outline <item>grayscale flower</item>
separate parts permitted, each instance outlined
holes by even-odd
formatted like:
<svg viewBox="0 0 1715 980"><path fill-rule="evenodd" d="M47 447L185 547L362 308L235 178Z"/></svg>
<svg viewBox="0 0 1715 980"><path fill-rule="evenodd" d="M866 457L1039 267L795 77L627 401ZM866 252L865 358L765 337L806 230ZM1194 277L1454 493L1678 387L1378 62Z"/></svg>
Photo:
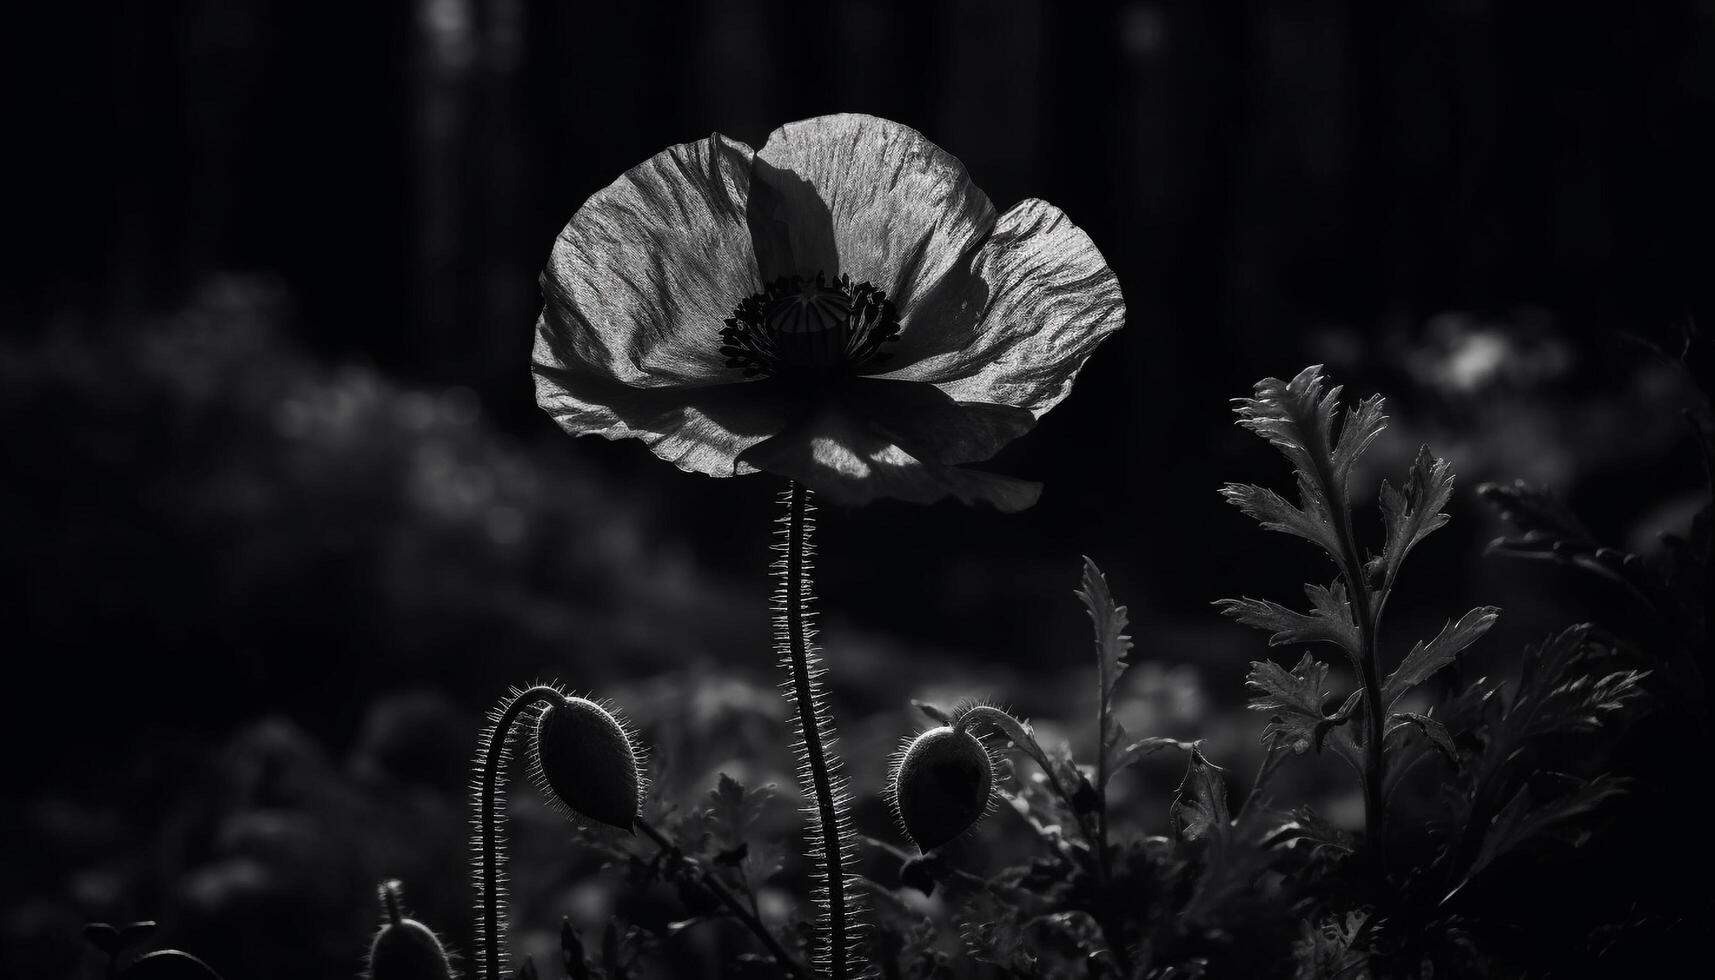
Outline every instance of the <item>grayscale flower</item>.
<svg viewBox="0 0 1715 980"><path fill-rule="evenodd" d="M592 196L559 234L541 281L544 300L532 359L538 402L568 433L642 439L657 455L688 471L723 477L766 471L795 480L838 503L857 504L884 497L924 503L950 496L1016 511L1036 502L1041 485L961 466L990 458L1068 394L1077 372L1100 341L1124 323L1124 305L1116 278L1088 236L1055 207L1033 198L999 214L956 159L907 126L874 117L848 114L814 118L778 128L759 151L719 135L665 149Z"/></svg>

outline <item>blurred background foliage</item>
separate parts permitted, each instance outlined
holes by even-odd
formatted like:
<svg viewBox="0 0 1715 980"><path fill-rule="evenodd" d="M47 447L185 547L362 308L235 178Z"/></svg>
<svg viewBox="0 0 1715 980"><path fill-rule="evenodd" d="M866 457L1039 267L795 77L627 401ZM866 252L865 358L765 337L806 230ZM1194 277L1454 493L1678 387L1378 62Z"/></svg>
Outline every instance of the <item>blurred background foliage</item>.
<svg viewBox="0 0 1715 980"><path fill-rule="evenodd" d="M1389 632L1413 638L1479 601L1506 610L1485 648L1508 653L1572 619L1625 620L1567 574L1482 560L1496 526L1469 492L1480 480L1523 477L1556 487L1603 540L1649 554L1694 511L1704 476L1679 414L1697 395L1671 356L1680 327L1709 313L1715 158L1715 2L1576 6L1460 0L1411 4L993 0L572 4L541 0L402 0L329 10L273 0L49 5L20 15L7 64L14 176L7 269L0 291L0 429L9 457L0 486L11 786L1 806L0 965L9 976L67 976L93 967L75 936L87 918L155 917L232 977L337 975L356 970L375 880L398 875L422 915L462 939L463 766L482 710L509 684L550 676L619 700L657 751L664 798L690 805L722 771L792 793L766 618L770 478L711 481L662 465L637 444L567 439L534 409L527 367L540 268L553 235L588 194L663 146L719 131L759 146L778 123L830 111L865 111L910 123L961 158L999 206L1043 196L1091 232L1125 285L1130 324L1092 359L1073 396L993 466L1047 483L1042 504L1022 516L887 504L823 513L821 577L836 715L860 799L859 830L896 837L874 793L893 742L917 725L908 698L1000 697L1053 735L1089 739L1089 639L1073 592L1082 553L1097 559L1132 610L1139 652L1121 717L1131 732L1209 738L1209 756L1247 773L1261 721L1239 711L1245 662L1266 651L1207 605L1224 594L1285 595L1320 569L1259 536L1214 493L1224 480L1274 481L1269 452L1233 429L1227 399L1318 360L1355 393L1387 393L1393 422L1353 483L1369 493L1427 441L1460 475L1454 522L1416 557ZM596 922L603 902L548 817L520 799L523 915L545 929L565 910ZM1132 791L1143 824L1161 827L1175 773L1145 771ZM1356 812L1349 786L1315 784L1333 814Z"/></svg>

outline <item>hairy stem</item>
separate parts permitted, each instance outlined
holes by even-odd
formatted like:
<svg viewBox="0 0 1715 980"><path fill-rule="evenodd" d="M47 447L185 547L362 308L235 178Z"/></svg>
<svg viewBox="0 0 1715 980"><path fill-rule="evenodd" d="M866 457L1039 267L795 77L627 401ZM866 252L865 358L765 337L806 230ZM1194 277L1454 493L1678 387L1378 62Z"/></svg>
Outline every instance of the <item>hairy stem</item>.
<svg viewBox="0 0 1715 980"><path fill-rule="evenodd" d="M503 806L499 796L500 779L508 757L507 747L512 726L524 710L540 701L565 697L556 687L537 685L511 696L495 714L492 726L485 732L479 751L481 781L477 799L478 836L475 846L477 851L479 920L477 926L478 962L486 980L501 980L500 949L503 937L501 926L500 843L498 831L499 814Z"/></svg>
<svg viewBox="0 0 1715 980"><path fill-rule="evenodd" d="M773 566L779 579L774 602L776 647L791 675L789 697L796 708L796 730L801 743L800 780L814 794L812 859L820 861L825 879L823 920L825 951L818 957L834 980L846 980L850 970L850 926L846 874L849 840L845 784L837 774L839 762L826 747L833 741L832 725L823 712L813 662L815 654L808 606L812 600L811 559L815 553L810 541L810 490L794 482L781 498L785 506L783 555Z"/></svg>
<svg viewBox="0 0 1715 980"><path fill-rule="evenodd" d="M716 875L701 868L696 868L698 879L731 913L757 937L780 967L792 976L801 978L806 975L804 969L781 944L751 908L746 907ZM640 816L634 826L652 840L662 852L672 853L679 851L675 844Z"/></svg>

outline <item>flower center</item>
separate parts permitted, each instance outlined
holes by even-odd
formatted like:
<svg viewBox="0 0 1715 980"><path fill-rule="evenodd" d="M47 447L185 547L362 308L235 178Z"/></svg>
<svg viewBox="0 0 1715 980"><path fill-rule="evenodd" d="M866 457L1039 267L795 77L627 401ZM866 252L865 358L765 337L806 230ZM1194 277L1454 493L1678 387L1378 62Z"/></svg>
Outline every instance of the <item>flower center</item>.
<svg viewBox="0 0 1715 980"><path fill-rule="evenodd" d="M830 282L820 271L814 277L784 276L739 303L725 323L720 351L728 358L727 367L742 369L746 377L766 376L822 377L856 372L885 360L890 355L879 348L900 336L900 324L896 309L883 291L866 282L854 284L846 273Z"/></svg>

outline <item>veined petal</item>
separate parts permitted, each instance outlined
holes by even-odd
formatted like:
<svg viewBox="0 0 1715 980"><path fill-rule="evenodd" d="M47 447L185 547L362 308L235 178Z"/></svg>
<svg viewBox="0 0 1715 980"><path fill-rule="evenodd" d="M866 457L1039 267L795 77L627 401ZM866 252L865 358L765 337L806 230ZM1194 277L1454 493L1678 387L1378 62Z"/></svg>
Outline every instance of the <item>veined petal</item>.
<svg viewBox="0 0 1715 980"><path fill-rule="evenodd" d="M548 365L542 353L545 332L539 330L534 374L539 405L572 435L599 435L609 439L638 438L657 455L684 470L720 477L757 473L757 468L739 460L741 453L785 428L793 414L794 402L768 381L698 386L631 386L597 374Z"/></svg>
<svg viewBox="0 0 1715 980"><path fill-rule="evenodd" d="M760 283L746 221L752 149L717 134L704 140L673 146L636 167L588 199L559 234L541 281L544 303L541 326L558 338L551 348L538 342L536 354L552 356L539 366L603 375L630 385L651 386L712 383L728 375L719 351L721 326L738 302L758 289Z"/></svg>
<svg viewBox="0 0 1715 980"><path fill-rule="evenodd" d="M842 397L853 413L869 421L877 431L919 459L941 464L955 464L985 460L1035 426L1036 418L1027 410L1005 405L956 401L932 384L875 378L857 378L849 382Z"/></svg>
<svg viewBox="0 0 1715 980"><path fill-rule="evenodd" d="M1124 325L1125 307L1118 280L1092 241L1055 206L1030 198L1002 214L991 235L964 265L951 271L906 321L883 378L933 383L955 400L1021 406L1039 417L1068 395L1079 370L1101 340Z"/></svg>
<svg viewBox="0 0 1715 980"><path fill-rule="evenodd" d="M757 153L753 178L759 203L767 201L767 208L752 209L751 222L763 277L843 272L885 290L903 316L909 318L914 300L926 292L991 230L996 213L989 199L972 183L962 163L907 126L867 115L843 114L808 119L778 128Z"/></svg>
<svg viewBox="0 0 1715 980"><path fill-rule="evenodd" d="M778 434L741 452L739 462L798 481L835 503L855 506L885 497L926 504L952 496L965 503L986 502L1005 512L1020 511L1037 502L1042 485L999 475L921 460L899 446L842 403L832 401L801 417Z"/></svg>

